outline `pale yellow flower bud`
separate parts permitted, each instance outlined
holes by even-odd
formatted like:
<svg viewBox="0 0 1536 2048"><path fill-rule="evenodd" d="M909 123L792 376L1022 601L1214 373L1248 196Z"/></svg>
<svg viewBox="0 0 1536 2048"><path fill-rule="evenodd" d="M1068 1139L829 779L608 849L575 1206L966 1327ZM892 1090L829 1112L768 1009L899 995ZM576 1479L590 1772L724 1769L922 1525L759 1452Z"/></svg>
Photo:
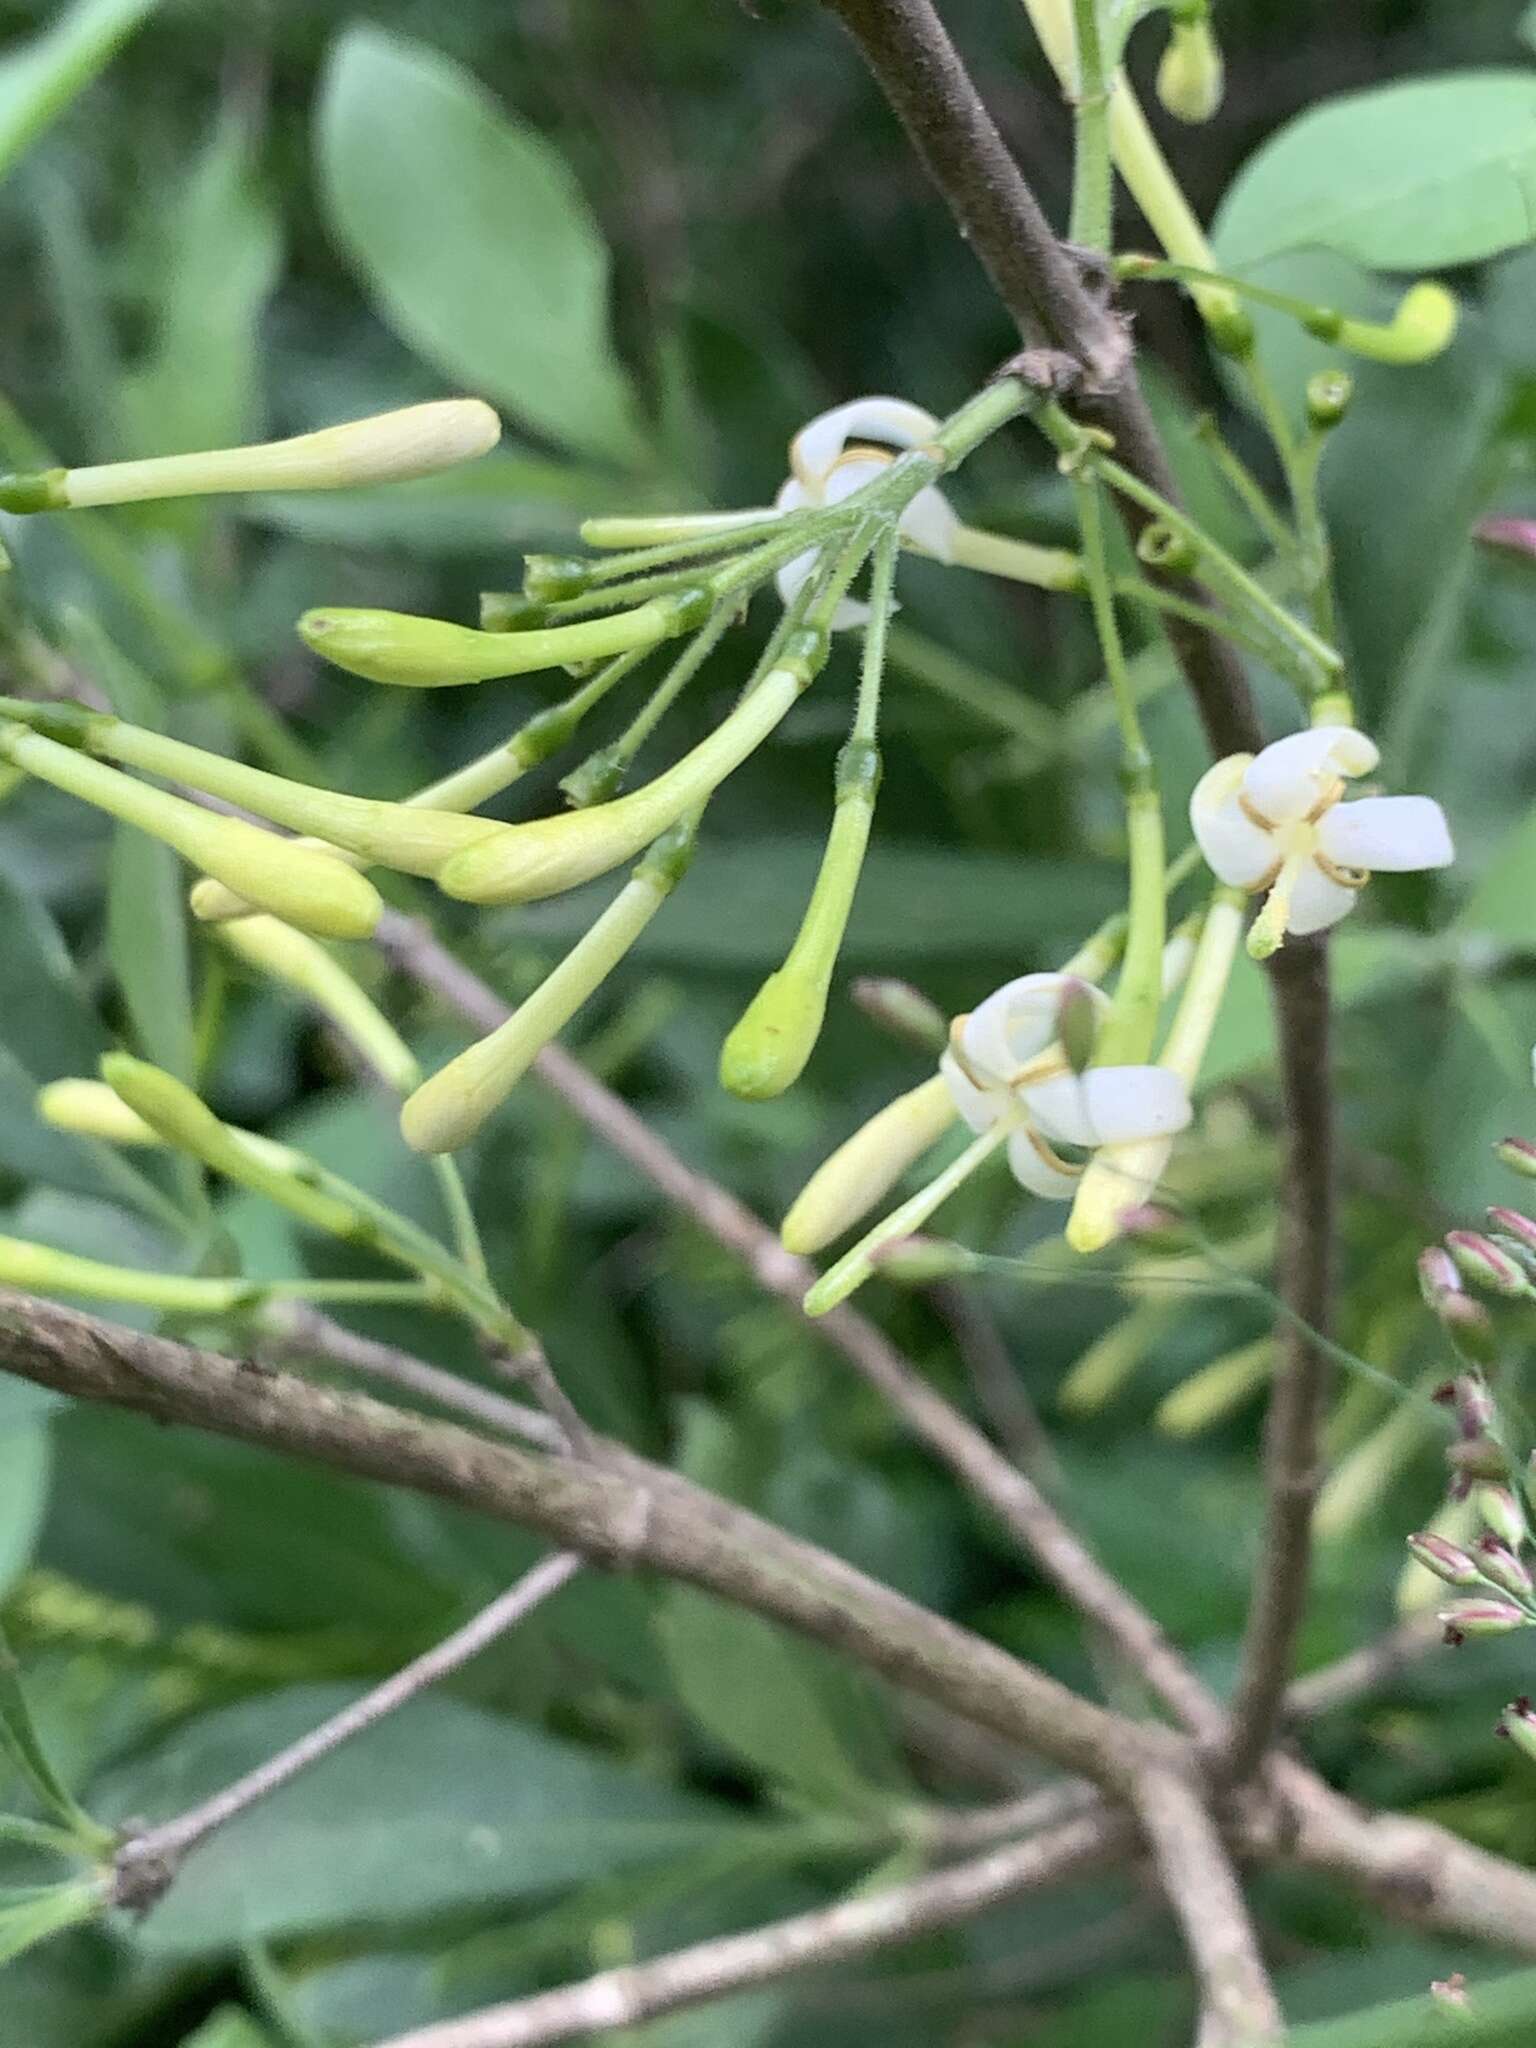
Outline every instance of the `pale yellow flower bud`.
<svg viewBox="0 0 1536 2048"><path fill-rule="evenodd" d="M419 1064L397 1032L339 961L314 939L271 917L252 915L218 927L218 937L228 948L261 973L289 986L312 1002L363 1055L389 1085L404 1094L416 1086L420 1078Z"/></svg>
<svg viewBox="0 0 1536 2048"><path fill-rule="evenodd" d="M53 1081L40 1089L34 1102L38 1113L51 1126L97 1140L127 1146L159 1146L162 1142L159 1133L133 1110L104 1081L71 1077Z"/></svg>
<svg viewBox="0 0 1536 2048"><path fill-rule="evenodd" d="M936 1075L895 1100L852 1135L817 1170L785 1216L779 1236L787 1249L799 1255L811 1256L858 1223L889 1193L909 1167L952 1126L958 1113L944 1077Z"/></svg>

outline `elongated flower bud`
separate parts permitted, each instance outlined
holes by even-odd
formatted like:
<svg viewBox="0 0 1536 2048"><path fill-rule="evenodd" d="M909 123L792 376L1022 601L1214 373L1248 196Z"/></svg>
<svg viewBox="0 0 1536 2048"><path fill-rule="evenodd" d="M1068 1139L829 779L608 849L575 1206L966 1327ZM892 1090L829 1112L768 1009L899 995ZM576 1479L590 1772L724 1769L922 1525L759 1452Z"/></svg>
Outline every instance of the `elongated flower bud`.
<svg viewBox="0 0 1536 2048"><path fill-rule="evenodd" d="M1493 1230L1515 1240L1526 1252L1536 1252L1536 1221L1522 1212L1503 1206L1494 1206L1487 1210L1487 1219Z"/></svg>
<svg viewBox="0 0 1536 2048"><path fill-rule="evenodd" d="M708 614L709 598L697 589L654 598L630 610L556 626L503 633L487 633L442 620L377 609L327 608L308 611L298 621L299 636L313 651L348 672L379 683L416 688L456 686L595 660L655 644L691 629Z"/></svg>
<svg viewBox="0 0 1536 2048"><path fill-rule="evenodd" d="M705 801L715 788L763 742L797 699L813 671L804 663L787 660L764 677L713 732L651 783L611 802L558 817L505 827L447 862L436 879L448 896L477 903L526 902L557 894L603 874L632 856ZM819 641L824 659L825 637L805 636Z"/></svg>
<svg viewBox="0 0 1536 2048"><path fill-rule="evenodd" d="M936 1075L888 1105L841 1145L814 1174L784 1218L779 1236L788 1250L801 1255L812 1255L853 1227L887 1195L911 1165L953 1125L957 1112L944 1077Z"/></svg>
<svg viewBox="0 0 1536 2048"><path fill-rule="evenodd" d="M35 1097L35 1107L43 1120L56 1128L101 1141L128 1146L159 1146L162 1142L158 1132L134 1112L105 1082L86 1078L65 1078L46 1084Z"/></svg>
<svg viewBox="0 0 1536 2048"><path fill-rule="evenodd" d="M1475 1508L1484 1527L1505 1544L1517 1550L1525 1541L1527 1534L1524 1514L1511 1488L1502 1484L1490 1483L1477 1486L1473 1496Z"/></svg>
<svg viewBox="0 0 1536 2048"><path fill-rule="evenodd" d="M685 826L662 842L568 955L502 1025L462 1053L417 1088L403 1107L400 1126L407 1143L420 1152L445 1152L466 1144L517 1084L542 1049L560 1032L635 942L688 865L694 834Z"/></svg>
<svg viewBox="0 0 1536 2048"><path fill-rule="evenodd" d="M1485 1536L1478 1544L1477 1559L1483 1578L1521 1601L1528 1601L1533 1587L1532 1575L1516 1551L1494 1536Z"/></svg>
<svg viewBox="0 0 1536 2048"><path fill-rule="evenodd" d="M1325 324L1308 322L1312 331L1367 359L1402 366L1426 362L1441 354L1454 337L1459 319L1459 305L1453 294L1437 282L1425 280L1411 286L1399 303L1390 322L1382 324L1335 316Z"/></svg>
<svg viewBox="0 0 1536 2048"><path fill-rule="evenodd" d="M1443 1582L1459 1588L1467 1588L1482 1582L1482 1574L1474 1557L1460 1546L1430 1530L1411 1534L1406 1540L1407 1548L1414 1559L1427 1571Z"/></svg>
<svg viewBox="0 0 1536 2048"><path fill-rule="evenodd" d="M224 1124L194 1091L165 1071L124 1053L109 1053L101 1061L102 1079L172 1147L186 1152L223 1176L255 1190L318 1228L345 1239L363 1236L358 1212L335 1197L307 1185L293 1164L279 1162L283 1154Z"/></svg>
<svg viewBox="0 0 1536 2048"><path fill-rule="evenodd" d="M32 1242L0 1235L0 1284L48 1295L71 1295L135 1303L185 1313L228 1313L261 1291L248 1280L186 1276L134 1270L60 1251Z"/></svg>
<svg viewBox="0 0 1536 2048"><path fill-rule="evenodd" d="M1456 1229L1446 1234L1446 1247L1460 1272L1469 1282L1503 1298L1518 1299L1530 1293L1530 1284L1513 1258L1480 1233Z"/></svg>
<svg viewBox="0 0 1536 2048"><path fill-rule="evenodd" d="M500 422L493 410L481 400L459 399L422 404L279 441L241 447L0 478L0 508L16 512L87 507L193 495L326 489L402 480L426 475L483 455L500 439Z"/></svg>
<svg viewBox="0 0 1536 2048"><path fill-rule="evenodd" d="M238 919L217 928L220 941L259 972L292 988L320 1009L391 1087L405 1094L420 1080L419 1064L397 1032L340 962L319 943L290 926L264 915Z"/></svg>
<svg viewBox="0 0 1536 2048"><path fill-rule="evenodd" d="M1502 1164L1524 1177L1536 1179L1536 1144L1528 1139L1517 1137L1506 1137L1495 1146L1495 1156Z"/></svg>
<svg viewBox="0 0 1536 2048"><path fill-rule="evenodd" d="M1266 1336L1233 1350L1194 1372L1164 1397L1154 1412L1154 1422L1160 1431L1179 1438L1192 1438L1222 1421L1264 1387L1273 1370L1275 1351L1274 1338Z"/></svg>
<svg viewBox="0 0 1536 2048"><path fill-rule="evenodd" d="M769 975L723 1044L719 1070L722 1087L744 1099L768 1099L785 1092L801 1075L820 1035L834 971L867 848L880 774L879 753L871 743L849 742L839 758L835 815L823 860L797 936L782 966Z"/></svg>
<svg viewBox="0 0 1536 2048"><path fill-rule="evenodd" d="M1438 1617L1444 1628L1446 1642L1455 1645L1468 1638L1507 1634L1532 1624L1523 1610L1511 1602L1491 1598L1456 1601L1440 1611Z"/></svg>
<svg viewBox="0 0 1536 2048"><path fill-rule="evenodd" d="M178 781L351 854L356 860L432 877L445 860L497 829L493 821L407 804L366 799L304 784L116 719L102 718L92 724L87 739L89 750L130 767Z"/></svg>
<svg viewBox="0 0 1536 2048"><path fill-rule="evenodd" d="M33 775L164 841L191 863L236 890L250 903L323 936L354 938L370 934L383 905L372 884L341 861L300 846L241 821L215 814L139 781L39 733L0 726L0 755Z"/></svg>

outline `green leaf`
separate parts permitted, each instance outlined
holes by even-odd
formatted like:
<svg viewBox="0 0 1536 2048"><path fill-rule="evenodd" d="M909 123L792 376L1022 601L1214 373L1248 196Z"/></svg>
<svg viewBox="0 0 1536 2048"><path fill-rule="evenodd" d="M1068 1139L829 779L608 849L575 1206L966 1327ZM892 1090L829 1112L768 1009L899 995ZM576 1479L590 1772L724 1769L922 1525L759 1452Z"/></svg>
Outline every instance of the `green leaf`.
<svg viewBox="0 0 1536 2048"><path fill-rule="evenodd" d="M0 59L0 176L9 170L18 157L104 69L114 54L155 7L159 0L77 0L56 22Z"/></svg>
<svg viewBox="0 0 1536 2048"><path fill-rule="evenodd" d="M0 1435L0 1596L4 1593L30 1562L46 1505L50 1467L50 1445L48 1433L43 1427L6 1428Z"/></svg>
<svg viewBox="0 0 1536 2048"><path fill-rule="evenodd" d="M106 1909L102 1883L94 1879L43 1888L30 1898L0 1908L0 1968L54 1934L98 1916Z"/></svg>
<svg viewBox="0 0 1536 2048"><path fill-rule="evenodd" d="M1296 248L1326 248L1378 269L1417 271L1477 261L1529 242L1536 231L1536 75L1524 70L1488 70L1406 81L1325 102L1288 123L1249 159L1223 201L1213 232L1225 262L1242 268Z"/></svg>
<svg viewBox="0 0 1536 2048"><path fill-rule="evenodd" d="M84 1812L54 1768L40 1738L20 1678L18 1663L4 1633L0 1628L0 1746L25 1777L36 1796L63 1828L79 1836L83 1842L103 1846L108 1838Z"/></svg>
<svg viewBox="0 0 1536 2048"><path fill-rule="evenodd" d="M273 2037L259 2026L243 2009L231 2005L220 2008L191 2035L184 2038L180 2048L275 2048Z"/></svg>
<svg viewBox="0 0 1536 2048"><path fill-rule="evenodd" d="M182 875L178 858L167 846L129 827L119 826L114 832L108 866L107 936L110 958L142 1056L190 1083L194 1080L195 1058L191 976Z"/></svg>
<svg viewBox="0 0 1536 2048"><path fill-rule="evenodd" d="M1536 811L1532 811L1510 831L1485 869L1457 919L1455 929L1466 936L1479 935L1524 950L1536 950Z"/></svg>
<svg viewBox="0 0 1536 2048"><path fill-rule="evenodd" d="M634 466L645 459L632 393L612 348L608 319L609 255L566 163L552 146L506 113L471 75L430 47L359 25L336 45L324 81L317 123L322 193L337 235L396 328L435 365L559 442Z"/></svg>
<svg viewBox="0 0 1536 2048"><path fill-rule="evenodd" d="M281 265L282 240L278 221L254 175L254 138L247 120L227 117L219 123L184 181L173 189L160 232L161 259L151 291L156 315L147 354L123 382L118 401L129 454L180 452L231 445L251 436L258 424L260 317Z"/></svg>
<svg viewBox="0 0 1536 2048"><path fill-rule="evenodd" d="M1524 2048L1536 2023L1536 1970L1526 1970L1471 1985L1465 2011L1449 2012L1438 2000L1426 1994L1299 2028L1290 2036L1294 2048L1441 2048L1453 2041L1461 2048Z"/></svg>
<svg viewBox="0 0 1536 2048"><path fill-rule="evenodd" d="M198 1851L195 1878L173 1888L139 1933L149 1949L193 1955L322 1927L400 1924L451 1909L524 1900L611 1872L707 1848L743 1826L729 1811L514 1721L500 1719L448 1696L428 1694L358 1737L225 1827ZM305 1685L247 1701L179 1728L161 1749L110 1774L100 1790L101 1811L164 1816L182 1810L295 1740L356 1696L353 1688Z"/></svg>

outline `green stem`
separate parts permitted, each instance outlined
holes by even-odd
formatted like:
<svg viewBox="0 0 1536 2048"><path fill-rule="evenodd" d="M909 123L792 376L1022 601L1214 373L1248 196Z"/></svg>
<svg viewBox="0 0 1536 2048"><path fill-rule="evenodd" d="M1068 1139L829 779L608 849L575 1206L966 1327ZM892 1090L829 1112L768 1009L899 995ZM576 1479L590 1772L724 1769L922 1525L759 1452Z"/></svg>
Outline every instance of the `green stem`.
<svg viewBox="0 0 1536 2048"><path fill-rule="evenodd" d="M1111 240L1112 182L1109 115L1110 93L1103 46L1100 0L1074 0L1076 75L1073 97L1075 142L1069 236L1078 247L1107 251Z"/></svg>
<svg viewBox="0 0 1536 2048"><path fill-rule="evenodd" d="M1295 554L1297 539L1271 501L1268 494L1248 466L1230 445L1211 416L1207 413L1196 422L1195 433L1212 458L1227 483L1276 552L1288 556Z"/></svg>
<svg viewBox="0 0 1536 2048"><path fill-rule="evenodd" d="M459 1257L466 1269L478 1281L489 1286L489 1271L479 1230L461 1169L452 1154L433 1155L432 1165L449 1219L453 1240Z"/></svg>

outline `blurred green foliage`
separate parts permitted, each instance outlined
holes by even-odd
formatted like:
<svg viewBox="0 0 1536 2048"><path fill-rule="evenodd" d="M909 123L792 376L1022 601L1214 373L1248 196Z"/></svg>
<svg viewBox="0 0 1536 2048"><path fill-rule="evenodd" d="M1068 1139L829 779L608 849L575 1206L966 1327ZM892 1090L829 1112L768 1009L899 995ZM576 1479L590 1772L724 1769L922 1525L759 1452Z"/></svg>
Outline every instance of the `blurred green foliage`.
<svg viewBox="0 0 1536 2048"><path fill-rule="evenodd" d="M92 461L292 430L461 387L495 400L511 431L484 464L386 493L165 506L17 531L4 637L8 681L63 658L125 712L215 747L274 746L266 701L315 775L363 792L398 795L490 744L540 702L540 681L418 696L372 690L306 659L290 628L309 603L378 603L459 615L593 511L762 501L779 483L789 432L825 403L886 388L946 410L1009 349L1008 326L840 35L809 0L701 7L686 0L391 0L360 18L329 0L101 2L0 81L2 449ZM989 1790L842 1667L694 1594L580 1580L501 1649L230 1829L144 1927L78 1932L25 1958L0 1989L2 2048L273 2048L354 2042L832 1896L876 1860L893 1805ZM1407 1386L1437 1360L1413 1296L1413 1251L1499 1194L1489 1141L1530 1125L1536 1009L1536 575L1472 550L1483 511L1536 512L1536 255L1459 270L1469 314L1449 355L1413 372L1366 367L1326 467L1349 650L1390 781L1442 799L1464 856L1450 878L1385 878L1338 947L1344 1156L1341 1340ZM922 1070L845 998L853 971L903 973L957 1010L1008 974L1051 965L1119 899L1118 798L1091 633L1072 603L910 564L887 704L885 790L826 1034L803 1083L771 1106L734 1103L714 1083L719 1040L794 928L824 830L853 666L847 655L717 801L689 880L578 1030L580 1046L699 1165L775 1216L831 1141ZM106 1815L174 1812L443 1631L529 1561L532 1544L436 1506L0 1384L0 1585L52 1754ZM1060 1607L827 1353L529 1086L498 1116L467 1162L493 1265L592 1420L1083 1683L1092 1670ZM187 1177L45 1129L30 1112L39 1081L89 1070L112 1036L198 1081L224 1114L302 1143L412 1216L438 1222L436 1187L381 1103L297 1003L239 974L183 923L175 863L43 791L0 807L0 1228L129 1264L238 1256L251 1273L352 1270L248 1196L208 1211ZM1217 1683L1230 1673L1257 1530L1254 1396L1187 1439L1153 1421L1171 1387L1262 1334L1266 1310L1222 1268L1067 1279L1043 1250L1032 1282L982 1290L1022 1384L1059 1432L1066 1501L1104 1557ZM647 2048L1083 2047L1130 2031L1176 2042L1187 2025L1172 1934L1111 1881L1032 1901L861 1968L644 2029ZM1319 98L1391 77L1530 61L1513 0L1222 0L1228 103L1213 125L1170 141L1205 212L1263 137ZM1536 1861L1536 1785L1488 1739L1497 1706L1529 1669L1520 1638L1429 1663L1315 1733L1328 1774L1362 1798L1421 1806ZM1297 2020L1376 2006L1468 1961L1453 1945L1382 1928L1325 1887L1271 1879L1257 1902ZM1261 983L1244 967L1213 1055L1214 1098L1178 1185L1220 1248L1248 1239L1272 1209L1274 1092ZM1441 1478L1428 1425L1330 1528L1304 1650L1318 1663L1387 1622L1404 1532L1432 1510ZM1193 501L1229 543L1256 552L1191 429L1212 408L1257 463L1259 444L1169 288L1133 293L1153 391ZM958 0L946 10L1031 177L1063 215L1068 125L1011 0ZM1045 542L1068 539L1067 500L1042 451L1017 432L969 466L954 495L971 518ZM591 914L581 897L443 924L505 993L525 991ZM1350 258L1275 241L1258 276L1363 313L1391 300ZM870 1303L947 1392L972 1400L943 1301L877 1290ZM1057 1225L995 1177L965 1191L944 1227L1021 1255ZM1203 762L1193 716L1171 686L1149 710L1173 818ZM1107 1403L1063 1419L1057 1387L1131 1313ZM473 1375L468 1342L414 1312L358 1321ZM1394 1411L1376 1387L1345 1382L1330 1445L1342 1462ZM743 668L728 644L666 735L676 747L720 713ZM1290 403L1328 351L1263 316L1273 370ZM381 988L429 1061L461 1042L457 1027L407 988ZM41 133L38 64L61 103L124 35L116 61ZM59 8L3 6L7 37L49 27ZM552 802L557 765L519 793L517 815ZM1528 2039L1523 2007L1477 2039Z"/></svg>

